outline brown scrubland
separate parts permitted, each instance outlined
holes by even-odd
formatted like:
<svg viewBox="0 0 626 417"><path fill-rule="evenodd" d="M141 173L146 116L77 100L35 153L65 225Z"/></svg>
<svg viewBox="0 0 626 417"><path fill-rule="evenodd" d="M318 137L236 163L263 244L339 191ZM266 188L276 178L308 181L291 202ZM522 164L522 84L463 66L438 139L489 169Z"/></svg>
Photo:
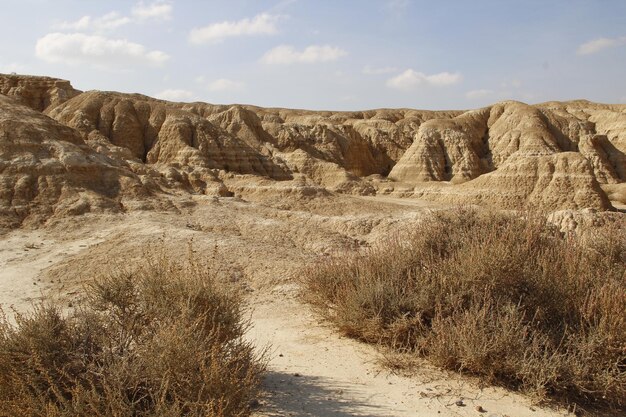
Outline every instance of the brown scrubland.
<svg viewBox="0 0 626 417"><path fill-rule="evenodd" d="M623 406L626 393L624 361L626 306L626 229L618 225L612 225L580 235L563 234L537 214L527 213L522 217L462 209L457 211L436 213L409 232L367 250L330 259L309 269L303 277L303 295L344 333L371 343L382 343L402 352L426 357L436 364L450 369L482 375L489 381L523 389L539 396Z"/></svg>
<svg viewBox="0 0 626 417"><path fill-rule="evenodd" d="M260 376L264 370L263 360L250 343L242 339L246 326L240 297L220 281L215 265L173 261L164 255L152 254L144 263L131 269L120 266L97 277L88 287L84 304L70 313L64 314L57 305L40 304L31 312L17 315L15 325L4 322L0 327L0 415L17 416L237 416L248 414L250 401L256 396Z"/></svg>

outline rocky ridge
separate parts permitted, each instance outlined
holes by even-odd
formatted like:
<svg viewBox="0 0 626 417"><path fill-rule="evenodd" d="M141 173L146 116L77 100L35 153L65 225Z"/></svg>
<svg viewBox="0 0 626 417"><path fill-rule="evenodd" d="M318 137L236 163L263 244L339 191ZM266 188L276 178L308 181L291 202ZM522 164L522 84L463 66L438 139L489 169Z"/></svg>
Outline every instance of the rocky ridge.
<svg viewBox="0 0 626 417"><path fill-rule="evenodd" d="M53 120L7 96L0 95L0 226L12 227L26 223L37 223L46 218L96 211L118 212L125 210L123 202L130 197L142 199L151 195L156 189L142 182L139 175L122 160L110 157L89 147L78 132Z"/></svg>
<svg viewBox="0 0 626 417"><path fill-rule="evenodd" d="M0 74L0 94L12 97L21 103L37 111L44 111L46 108L60 104L80 94L82 92L73 88L69 81L57 79L49 77L27 76L14 74L8 75L4 75Z"/></svg>
<svg viewBox="0 0 626 417"><path fill-rule="evenodd" d="M611 203L604 189L619 200L626 180L626 106L598 104L585 101L555 102L532 105L510 101L471 111L422 111L406 109L340 112L275 109L251 106L169 102L135 94L74 90L67 81L44 77L0 75L0 209L10 224L42 221L52 216L83 212L157 206L167 200L168 193L200 193L210 195L238 195L253 198L259 194L305 198L336 192L364 195L385 194L417 197L447 203L474 203L509 208L537 207L553 211L568 209L611 209Z"/></svg>

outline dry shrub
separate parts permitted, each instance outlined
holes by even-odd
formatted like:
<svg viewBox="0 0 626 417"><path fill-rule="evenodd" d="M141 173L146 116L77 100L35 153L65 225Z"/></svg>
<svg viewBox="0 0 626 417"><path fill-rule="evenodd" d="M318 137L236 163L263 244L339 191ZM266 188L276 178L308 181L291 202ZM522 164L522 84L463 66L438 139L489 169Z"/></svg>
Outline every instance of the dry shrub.
<svg viewBox="0 0 626 417"><path fill-rule="evenodd" d="M0 327L0 416L114 416L118 417L151 416L244 416L249 414L249 403L256 394L260 376L263 370L262 360L242 338L247 327L238 294L219 284L215 269L202 267L195 262L175 262L163 256L149 258L140 268L130 271L120 270L98 279L88 289L87 302L84 307L66 316L55 306L41 305L28 315L17 315L15 326L4 322Z"/></svg>
<svg viewBox="0 0 626 417"><path fill-rule="evenodd" d="M538 215L531 214L521 217L463 209L456 212L439 212L426 220L407 236L394 238L371 249L323 261L303 274L304 296L346 334L368 342L385 344L398 350L422 356L443 367L482 376L489 381L550 397L600 406L626 406L626 229L623 222L579 236L563 235Z"/></svg>

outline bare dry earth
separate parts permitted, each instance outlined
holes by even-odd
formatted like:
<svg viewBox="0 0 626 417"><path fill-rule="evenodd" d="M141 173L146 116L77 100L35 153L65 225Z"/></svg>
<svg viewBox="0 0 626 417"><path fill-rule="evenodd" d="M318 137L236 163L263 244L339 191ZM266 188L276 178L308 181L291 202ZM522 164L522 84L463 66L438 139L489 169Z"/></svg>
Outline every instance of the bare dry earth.
<svg viewBox="0 0 626 417"><path fill-rule="evenodd" d="M50 296L70 306L80 300L81 286L101 271L132 266L150 249L164 248L174 256L187 256L190 246L200 260L214 257L230 269L230 280L238 282L247 295L252 326L247 336L261 349L268 348L270 363L257 416L263 416L440 416L473 416L481 414L474 408L479 405L493 416L548 416L567 415L564 411L533 407L529 398L497 388L481 387L478 382L423 366L418 374L410 377L394 374L380 365L380 353L374 348L340 336L317 318L299 299L295 276L302 267L330 254L372 244L416 222L428 211L441 207L416 200L338 196L318 199L306 210L275 208L288 203L267 205L228 198L195 196L190 200L179 201L178 213L134 212L128 214L92 215L60 219L43 228L14 230L4 235L0 241L0 301L5 309L12 307L21 311L27 310L34 300ZM460 407L454 403L462 398L466 406Z"/></svg>

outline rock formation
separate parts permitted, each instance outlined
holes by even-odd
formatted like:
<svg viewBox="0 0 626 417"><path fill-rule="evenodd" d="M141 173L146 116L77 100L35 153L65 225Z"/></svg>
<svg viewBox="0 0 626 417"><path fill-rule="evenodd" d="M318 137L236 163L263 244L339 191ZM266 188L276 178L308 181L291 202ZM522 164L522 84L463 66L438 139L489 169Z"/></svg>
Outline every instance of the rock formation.
<svg viewBox="0 0 626 417"><path fill-rule="evenodd" d="M574 152L562 152L553 154L533 157L523 156L512 158L498 169L467 182L455 186L433 187L421 189L416 187L414 195L431 200L450 203L462 202L511 209L518 209L522 207L536 208L551 211L560 210L566 207L570 209L580 209L587 208L606 211L610 206L610 202L595 178L590 163L581 154Z"/></svg>
<svg viewBox="0 0 626 417"><path fill-rule="evenodd" d="M534 106L516 102L503 102L484 109L464 113L452 119L432 120L422 124L413 143L389 174L390 179L411 184L435 181L449 181L456 184L465 183L453 190L447 189L435 192L430 186L419 195L428 198L462 200L464 195L469 202L495 202L498 206L517 207L531 205L548 209L593 207L606 210L610 205L599 184L613 184L625 181L626 156L613 142L619 142L621 133L613 131L609 140L607 129L597 130L597 124L589 120L588 108L593 108L596 120L611 120L611 126L619 125L621 119L616 116L616 107L591 104L586 102L556 103ZM626 113L618 113L625 119Z"/></svg>
<svg viewBox="0 0 626 417"><path fill-rule="evenodd" d="M4 75L0 74L0 94L13 97L21 103L35 110L42 111L49 107L58 105L75 96L81 93L81 91L74 89L71 85L69 81L46 77L42 77L15 75Z"/></svg>
<svg viewBox="0 0 626 417"><path fill-rule="evenodd" d="M617 204L623 199L626 176L626 106L597 104L585 101L551 102L532 106L511 100L473 111L420 111L407 109L348 112L307 111L198 103L173 103L135 94L74 90L67 81L44 77L0 75L0 208L5 223L17 223L51 216L95 210L120 211L135 198L160 202L164 192L200 193L209 195L256 194L269 191L305 196L327 195L318 190L367 195L391 193L453 203L476 203L508 208L538 207L550 210L589 208L603 210L611 207L607 192Z"/></svg>
<svg viewBox="0 0 626 417"><path fill-rule="evenodd" d="M116 93L86 92L48 111L49 116L68 126L72 127L85 135L97 131L114 145L128 149L134 158L149 164L165 164L226 170L244 174L257 174L280 180L289 178L288 174L271 160L237 136L230 134L207 120L195 114L181 110L164 102L137 95L125 95Z"/></svg>
<svg viewBox="0 0 626 417"><path fill-rule="evenodd" d="M0 95L0 226L13 226L25 223L37 223L55 215L80 214L92 211L120 212L124 210L124 200L130 196L145 200L155 190L150 187L122 161L105 156L87 146L77 131L62 125L4 95Z"/></svg>

